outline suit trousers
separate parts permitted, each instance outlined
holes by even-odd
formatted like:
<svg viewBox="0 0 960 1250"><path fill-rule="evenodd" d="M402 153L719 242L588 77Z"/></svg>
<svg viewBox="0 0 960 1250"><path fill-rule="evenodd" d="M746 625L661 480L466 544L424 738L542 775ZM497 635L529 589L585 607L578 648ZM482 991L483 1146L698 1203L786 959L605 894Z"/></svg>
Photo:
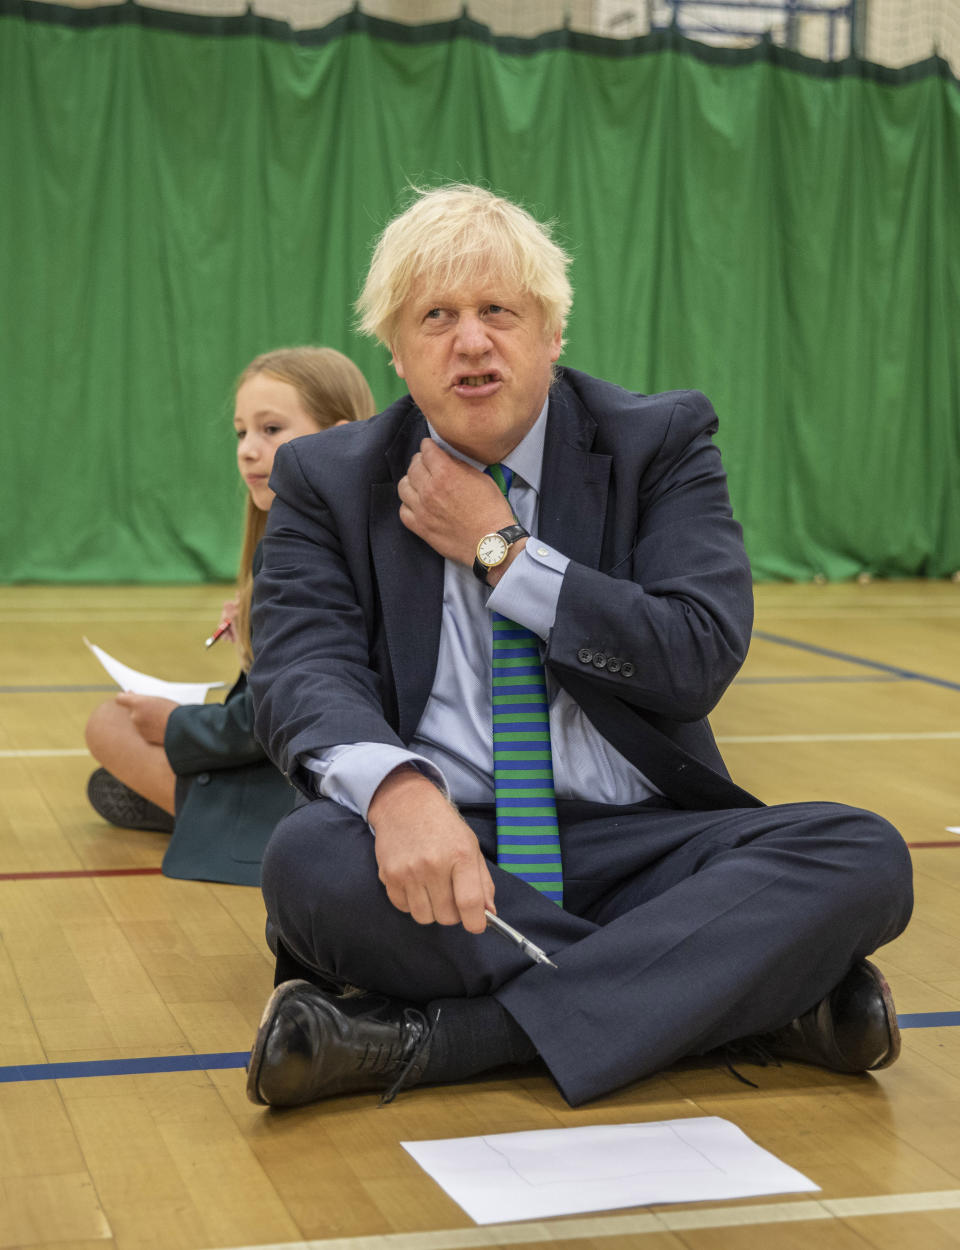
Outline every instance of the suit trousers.
<svg viewBox="0 0 960 1250"><path fill-rule="evenodd" d="M890 823L867 811L821 802L703 812L682 810L659 798L627 808L561 801L558 806L564 877L563 909L495 864L495 818L491 807L461 807L491 866L499 915L548 952L558 968L536 965L494 931L473 935L458 926L420 925L391 905L378 878L373 835L364 820L331 800L318 799L299 807L281 821L267 848L261 877L270 926L307 975L423 1004L438 998L496 997L534 1043L567 1101L575 1106L691 1055L782 1026L825 996L853 964L902 932L912 908L912 868L906 844Z"/></svg>

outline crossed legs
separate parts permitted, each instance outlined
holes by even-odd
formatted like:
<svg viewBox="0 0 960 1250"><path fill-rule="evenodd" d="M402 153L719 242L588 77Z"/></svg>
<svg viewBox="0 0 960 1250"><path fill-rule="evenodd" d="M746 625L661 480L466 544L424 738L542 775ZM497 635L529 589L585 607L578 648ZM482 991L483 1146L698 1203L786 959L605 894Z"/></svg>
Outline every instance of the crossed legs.
<svg viewBox="0 0 960 1250"><path fill-rule="evenodd" d="M268 912L284 947L314 973L418 1005L447 1000L488 1012L491 997L504 1008L546 1063L568 1101L577 1104L662 1068L679 1057L704 1052L733 1039L778 1028L812 1007L838 984L854 963L900 933L909 918L912 897L909 855L899 835L880 817L855 809L820 803L697 814L654 804L625 809L562 803L560 813L566 903L562 910L494 866L498 913L550 953L559 969L532 967L523 955L490 932L475 937L456 927L420 926L391 906L378 880L371 835L364 821L322 799L292 813L277 829L264 861L263 880ZM495 833L488 808L462 812L492 860Z"/></svg>
<svg viewBox="0 0 960 1250"><path fill-rule="evenodd" d="M175 796L176 778L162 744L148 742L135 727L130 712L113 699L99 705L90 715L85 731L88 749L101 766L126 786L171 815L175 815Z"/></svg>

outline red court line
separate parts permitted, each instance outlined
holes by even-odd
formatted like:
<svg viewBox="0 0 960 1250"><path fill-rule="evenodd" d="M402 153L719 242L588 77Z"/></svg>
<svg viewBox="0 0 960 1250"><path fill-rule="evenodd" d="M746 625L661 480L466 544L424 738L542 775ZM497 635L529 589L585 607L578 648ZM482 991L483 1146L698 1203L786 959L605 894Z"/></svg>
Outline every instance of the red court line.
<svg viewBox="0 0 960 1250"><path fill-rule="evenodd" d="M71 870L27 872L0 873L0 880L54 879L65 878L85 878L113 876L161 875L161 867L139 867L137 868L120 868L93 870Z"/></svg>
<svg viewBox="0 0 960 1250"><path fill-rule="evenodd" d="M116 876L160 875L162 871L160 867L140 867L91 870L72 870L0 873L0 881L14 880L111 877ZM943 841L908 842L907 847L915 849L960 848L960 836L953 840Z"/></svg>

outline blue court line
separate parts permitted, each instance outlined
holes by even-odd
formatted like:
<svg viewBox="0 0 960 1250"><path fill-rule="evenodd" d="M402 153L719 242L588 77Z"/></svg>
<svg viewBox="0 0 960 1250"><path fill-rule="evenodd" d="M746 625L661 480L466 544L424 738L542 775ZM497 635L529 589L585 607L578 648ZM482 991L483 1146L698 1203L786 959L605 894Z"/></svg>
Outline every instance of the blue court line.
<svg viewBox="0 0 960 1250"><path fill-rule="evenodd" d="M778 676L756 677L737 677L736 684L778 684L801 683L855 683L872 682L891 683L906 679L902 677L893 675L857 675Z"/></svg>
<svg viewBox="0 0 960 1250"><path fill-rule="evenodd" d="M0 1084L29 1081L161 1073L177 1071L203 1071L207 1070L245 1068L249 1058L249 1051L172 1056L163 1056L114 1060L101 1060L6 1066L0 1068ZM897 1017L901 1029L960 1026L960 1011L903 1014Z"/></svg>
<svg viewBox="0 0 960 1250"><path fill-rule="evenodd" d="M755 630L752 637L805 651L818 655L858 665L889 674L901 679L920 681L955 691L960 691L960 683L955 682L842 652L759 630Z"/></svg>
<svg viewBox="0 0 960 1250"><path fill-rule="evenodd" d="M947 1011L945 1012L911 1013L898 1015L898 1023L901 1029L942 1027L947 1026L960 1026L960 1011Z"/></svg>
<svg viewBox="0 0 960 1250"><path fill-rule="evenodd" d="M246 1067L250 1051L150 1057L113 1060L101 1060L19 1065L0 1067L0 1083L106 1076L161 1073L177 1071L198 1071Z"/></svg>

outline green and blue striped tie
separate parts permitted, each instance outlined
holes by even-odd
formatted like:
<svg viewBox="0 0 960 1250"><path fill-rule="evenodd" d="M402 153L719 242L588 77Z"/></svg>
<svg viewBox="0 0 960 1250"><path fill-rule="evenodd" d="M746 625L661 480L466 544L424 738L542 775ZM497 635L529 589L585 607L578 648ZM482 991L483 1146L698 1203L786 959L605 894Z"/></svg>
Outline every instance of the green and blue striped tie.
<svg viewBox="0 0 960 1250"><path fill-rule="evenodd" d="M497 830L497 863L505 870L520 877L557 904L562 905L562 869L553 775L547 692L538 639L530 630L492 611L493 634L492 689L494 777ZM486 469L506 497L514 475L506 465L494 464Z"/></svg>

